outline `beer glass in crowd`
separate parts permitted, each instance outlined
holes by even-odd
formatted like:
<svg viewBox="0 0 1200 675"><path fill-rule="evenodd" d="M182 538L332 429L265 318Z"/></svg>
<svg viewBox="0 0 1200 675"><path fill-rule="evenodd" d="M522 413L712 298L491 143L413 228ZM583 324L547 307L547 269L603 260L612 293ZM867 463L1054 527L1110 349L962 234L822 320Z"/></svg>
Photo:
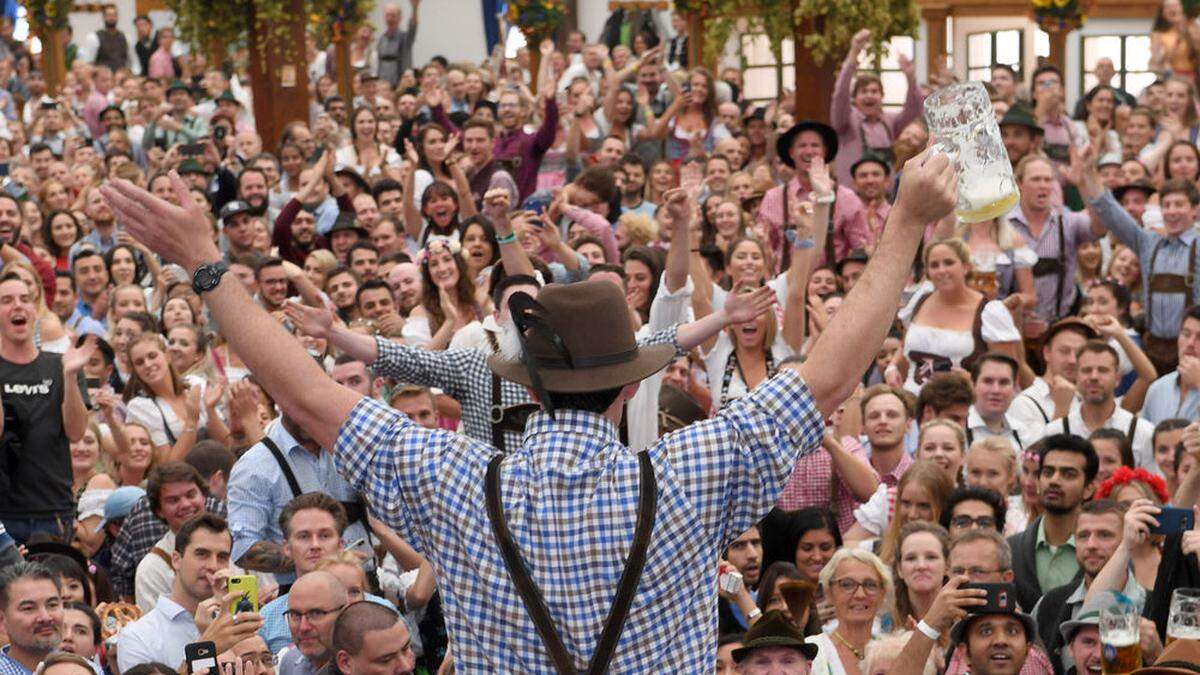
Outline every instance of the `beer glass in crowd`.
<svg viewBox="0 0 1200 675"><path fill-rule="evenodd" d="M1173 641L1179 639L1200 640L1200 588L1179 588L1174 591L1172 598L1166 634L1167 636L1166 644L1170 645Z"/></svg>
<svg viewBox="0 0 1200 675"><path fill-rule="evenodd" d="M1134 603L1125 595L1118 593L1108 593L1108 597L1101 607L1099 629L1102 646L1102 671L1104 675L1125 675L1141 667L1142 663L1140 644L1140 615Z"/></svg>

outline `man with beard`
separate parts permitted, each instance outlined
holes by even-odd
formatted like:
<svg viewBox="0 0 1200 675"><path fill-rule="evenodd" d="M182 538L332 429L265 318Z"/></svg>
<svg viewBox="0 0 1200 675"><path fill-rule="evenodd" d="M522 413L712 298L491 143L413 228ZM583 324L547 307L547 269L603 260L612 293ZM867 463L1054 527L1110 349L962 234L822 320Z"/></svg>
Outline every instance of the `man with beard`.
<svg viewBox="0 0 1200 675"><path fill-rule="evenodd" d="M116 222L112 210L101 194L97 186L87 187L84 199L84 213L92 225L92 231L71 246L68 253L68 262L71 263L82 249L87 248L94 250L101 254L106 253L117 244Z"/></svg>
<svg viewBox="0 0 1200 675"><path fill-rule="evenodd" d="M1074 534L1075 556L1081 572L1070 583L1048 590L1031 612L1037 621L1041 640L1053 660L1056 673L1061 673L1076 664L1072 655L1066 650L1061 649L1065 644L1057 627L1076 618L1081 612L1092 583L1117 550L1123 540L1125 507L1110 498L1083 503L1077 519ZM1147 592L1140 587L1131 571L1127 571L1123 592L1139 606L1144 606Z"/></svg>
<svg viewBox="0 0 1200 675"><path fill-rule="evenodd" d="M147 476L147 496L153 513L166 524L167 532L155 543L150 552L138 564L135 575L135 598L140 609L148 613L155 605L159 597L170 592L175 572L167 562L170 557L169 552L175 548L177 533L187 520L204 511L207 487L204 479L194 467L183 462L167 462L154 467Z"/></svg>
<svg viewBox="0 0 1200 675"><path fill-rule="evenodd" d="M1052 589L1072 581L1080 570L1076 555L1075 533L1080 506L1095 492L1095 479L1098 472L1098 459L1091 442L1076 436L1058 434L1044 438L1044 446L1039 454L1038 492L1044 513L1021 532L1008 539L1012 549L1017 598L1022 608L1032 610L1045 589Z"/></svg>
<svg viewBox="0 0 1200 675"><path fill-rule="evenodd" d="M864 205L864 215L869 235L867 250L869 255L878 240L884 223L892 205L887 200L886 195L891 169L883 158L872 153L868 153L852 165L850 171L852 175L854 190Z"/></svg>
<svg viewBox="0 0 1200 675"><path fill-rule="evenodd" d="M105 5L102 12L104 27L88 36L81 48L84 53L93 56L90 60L94 65L107 67L113 72L129 67L129 46L125 34L117 28L118 20L118 13L116 5Z"/></svg>
<svg viewBox="0 0 1200 675"><path fill-rule="evenodd" d="M1089 325L1077 319L1066 319L1052 325L1046 335L1042 349L1042 357L1045 364L1045 372L1015 398L1009 409L1012 417L1020 427L1041 428L1051 421L1066 416L1076 398L1077 353L1090 340L1098 337L1094 329Z"/></svg>
<svg viewBox="0 0 1200 675"><path fill-rule="evenodd" d="M6 192L0 190L0 265L19 260L26 260L32 264L40 277L46 298L53 297L55 292L55 274L54 267L35 254L31 247L20 239L21 226L23 217L21 204L13 197Z"/></svg>
<svg viewBox="0 0 1200 675"><path fill-rule="evenodd" d="M272 234L272 246L277 249L280 258L297 265L302 265L309 253L320 248L328 248L328 243L325 237L316 233L317 218L313 212L300 206L299 202L293 200L284 207L276 221L276 225Z"/></svg>
<svg viewBox="0 0 1200 675"><path fill-rule="evenodd" d="M261 616L252 612L230 613L229 608L239 593L223 593L229 570L231 540L226 521L218 516L202 512L180 526L170 558L175 575L170 594L159 597L153 609L120 631L117 641L119 670L125 671L136 665L154 661L175 664L184 672L184 647L194 642L213 641L219 655L243 640L254 635L262 626ZM202 633L199 629L194 617L202 612L215 616Z"/></svg>
<svg viewBox="0 0 1200 675"><path fill-rule="evenodd" d="M347 517L350 526L342 525L339 532L345 541L353 541L367 536L364 513L357 496L334 468L332 453L325 451L286 414L270 423L263 438L238 459L230 473L228 493L233 542L232 556L237 565L246 570L274 573L281 586L292 583L296 579L295 564L284 551L285 535L279 519L288 505L301 494L319 492L341 503L343 522Z"/></svg>
<svg viewBox="0 0 1200 675"><path fill-rule="evenodd" d="M557 131L559 114L553 78L544 78L540 85L540 99L544 100L543 122L536 132L531 133L524 131L523 126L528 113L520 95L516 91L506 90L500 95L497 112L502 129L495 142L494 158L512 165L521 200L525 199L535 189L538 170L542 159L553 143Z"/></svg>
<svg viewBox="0 0 1200 675"><path fill-rule="evenodd" d="M342 609L349 603L346 587L330 572L322 570L305 573L293 586L290 592L264 607L264 611L281 601L286 609L285 638L280 648L286 647L281 653L268 642L268 648L279 654L278 661L278 675L309 675L322 670L330 663L333 626Z"/></svg>
<svg viewBox="0 0 1200 675"><path fill-rule="evenodd" d="M88 338L81 347L70 347L62 355L40 350L33 340L37 315L32 293L21 277L10 271L0 282L0 397L6 419L0 443L0 455L5 458L5 468L0 473L0 518L10 536L19 544L25 543L34 533L41 532L57 537L70 536L74 523L71 462L68 444L80 440L87 428L87 410L77 377L96 347L95 338Z"/></svg>
<svg viewBox="0 0 1200 675"><path fill-rule="evenodd" d="M0 570L0 631L8 636L9 644L0 649L0 671L6 675L30 675L44 659L59 648L62 642L63 618L62 590L58 576L45 566L34 562L19 562Z"/></svg>
<svg viewBox="0 0 1200 675"><path fill-rule="evenodd" d="M267 212L269 204L269 182L266 176L260 169L248 168L243 170L237 177L237 199L249 204L251 216L264 216Z"/></svg>
<svg viewBox="0 0 1200 675"><path fill-rule="evenodd" d="M512 176L494 157L494 146L495 126L490 120L470 119L462 126L462 139L463 149L470 163L466 169L473 198L477 209L482 209L484 195L493 190L501 189L509 193L510 203L516 204L518 199L518 190Z"/></svg>
<svg viewBox="0 0 1200 675"><path fill-rule="evenodd" d="M281 310L284 303L287 299L288 281L283 261L279 258L269 258L260 263L255 272L258 290L256 298L261 306L269 312L273 313Z"/></svg>
<svg viewBox="0 0 1200 675"><path fill-rule="evenodd" d="M1031 110L1024 103L1018 103L1011 106L999 123L1003 143L1013 168L1017 166L1024 157L1039 154L1045 130L1038 123Z"/></svg>
<svg viewBox="0 0 1200 675"><path fill-rule="evenodd" d="M1114 392L1120 380L1117 351L1105 341L1093 340L1085 344L1077 353L1077 372L1076 387L1081 397L1080 404L1071 406L1070 412L1064 417L1051 421L1044 429L1044 436L1063 433L1086 437L1099 428L1114 429L1122 432L1131 445L1136 466L1145 468L1155 473L1161 473L1154 459L1153 442L1153 424L1118 405Z"/></svg>
<svg viewBox="0 0 1200 675"><path fill-rule="evenodd" d="M399 313L406 318L413 309L419 305L422 297L423 284L419 268L415 263L409 262L398 263L390 272L386 280L393 293Z"/></svg>
<svg viewBox="0 0 1200 675"><path fill-rule="evenodd" d="M620 161L619 168L624 172L625 178L621 188L621 213L643 213L653 218L657 206L644 201L644 191L646 176L646 163L636 154L626 154Z"/></svg>

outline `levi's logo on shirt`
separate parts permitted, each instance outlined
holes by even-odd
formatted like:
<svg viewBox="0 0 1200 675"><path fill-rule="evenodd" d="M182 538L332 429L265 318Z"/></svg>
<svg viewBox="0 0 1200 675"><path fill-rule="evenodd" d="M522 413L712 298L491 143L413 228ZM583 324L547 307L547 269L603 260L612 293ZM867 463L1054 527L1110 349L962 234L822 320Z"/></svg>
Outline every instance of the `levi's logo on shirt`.
<svg viewBox="0 0 1200 675"><path fill-rule="evenodd" d="M20 383L4 383L3 390L4 394L22 395L26 396L35 395L45 396L50 394L53 381L52 379L44 379L39 383L30 384Z"/></svg>

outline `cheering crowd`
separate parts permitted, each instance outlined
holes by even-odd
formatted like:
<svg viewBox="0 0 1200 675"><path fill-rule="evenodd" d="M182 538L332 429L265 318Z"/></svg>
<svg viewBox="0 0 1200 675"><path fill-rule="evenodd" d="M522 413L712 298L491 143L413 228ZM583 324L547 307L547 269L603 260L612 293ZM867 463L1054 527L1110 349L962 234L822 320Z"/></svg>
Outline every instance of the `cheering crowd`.
<svg viewBox="0 0 1200 675"><path fill-rule="evenodd" d="M595 42L581 33L541 45L536 74L527 49L470 63L412 62L422 4L386 6L382 31L361 27L351 44L353 99L337 95L333 55L310 44L311 114L272 139L258 135L239 64L208 65L143 16L123 35L115 6L104 8L105 28L79 38L61 97L50 98L36 59L0 18L0 542L0 675L190 675L278 675L522 672L790 673L824 675L1097 675L1102 665L1098 606L1115 591L1137 606L1140 661L1200 662L1200 641L1164 641L1172 590L1200 584L1200 297L1197 220L1200 216L1200 23L1164 0L1150 38L1157 80L1140 92L1120 89L1108 58L1072 110L1058 68L993 65L986 86L1021 197L1006 216L968 224L957 219L955 166L928 146L923 99L954 78L942 68L920 82L911 60L898 57L908 90L899 108L885 107L881 77L858 66L872 34L855 33L834 87L827 123L796 118L791 91L773 101L747 101L739 69L710 70L688 63L687 20L676 12L634 22L617 12Z"/></svg>

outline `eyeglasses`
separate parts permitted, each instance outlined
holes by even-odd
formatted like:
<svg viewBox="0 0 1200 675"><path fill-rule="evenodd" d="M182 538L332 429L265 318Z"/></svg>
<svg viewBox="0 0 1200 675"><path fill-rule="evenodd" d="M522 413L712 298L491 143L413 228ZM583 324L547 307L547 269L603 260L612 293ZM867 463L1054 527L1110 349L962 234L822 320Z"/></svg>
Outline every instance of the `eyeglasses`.
<svg viewBox="0 0 1200 675"><path fill-rule="evenodd" d="M346 606L344 605L328 610L317 608L309 610L306 612L299 612L289 609L284 612L284 617L288 623L299 624L302 618L306 618L311 623L315 623L319 622L328 616L339 612Z"/></svg>
<svg viewBox="0 0 1200 675"><path fill-rule="evenodd" d="M966 515L954 516L950 521L953 527L960 529L977 528L985 528L996 529L996 521L994 517L988 516L982 516L974 518Z"/></svg>
<svg viewBox="0 0 1200 675"><path fill-rule="evenodd" d="M978 567L972 567L968 568L958 567L950 567L950 576L959 576L966 575L972 579L976 579L984 577L988 575L1001 573L1008 570L1000 569L991 570Z"/></svg>
<svg viewBox="0 0 1200 675"><path fill-rule="evenodd" d="M250 664L256 664L266 668L272 668L278 663L275 655L270 652L263 652L259 653L250 653L242 655L241 659L243 663Z"/></svg>
<svg viewBox="0 0 1200 675"><path fill-rule="evenodd" d="M848 595L854 595L861 586L866 596L876 596L882 591L882 587L879 582L872 580L861 581L849 578L834 579L834 586L842 592Z"/></svg>

